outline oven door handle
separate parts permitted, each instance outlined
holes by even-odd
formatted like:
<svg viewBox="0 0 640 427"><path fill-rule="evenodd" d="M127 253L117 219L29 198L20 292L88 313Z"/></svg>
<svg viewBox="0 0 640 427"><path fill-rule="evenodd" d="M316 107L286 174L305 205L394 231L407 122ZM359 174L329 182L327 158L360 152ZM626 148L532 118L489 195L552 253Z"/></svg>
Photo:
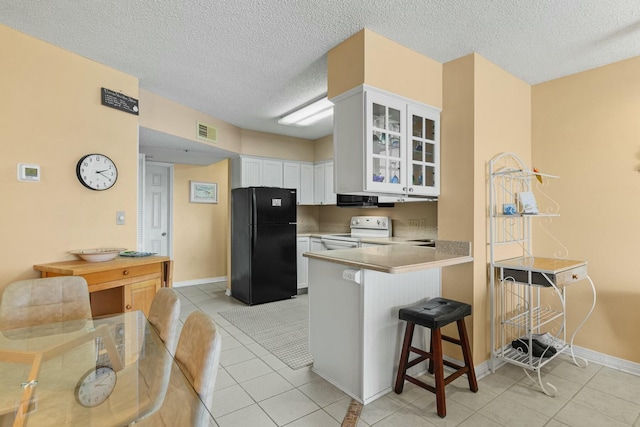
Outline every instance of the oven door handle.
<svg viewBox="0 0 640 427"><path fill-rule="evenodd" d="M326 249L329 250L355 248L359 247L358 242L350 241L343 241L328 239L321 238L321 241Z"/></svg>

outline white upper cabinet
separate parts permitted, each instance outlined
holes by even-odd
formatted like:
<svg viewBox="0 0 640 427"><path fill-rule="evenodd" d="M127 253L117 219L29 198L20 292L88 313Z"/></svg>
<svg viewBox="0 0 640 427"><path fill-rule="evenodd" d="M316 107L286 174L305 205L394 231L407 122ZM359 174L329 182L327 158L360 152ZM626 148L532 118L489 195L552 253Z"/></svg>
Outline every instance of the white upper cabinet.
<svg viewBox="0 0 640 427"><path fill-rule="evenodd" d="M301 183L300 166L300 162L291 162L283 161L283 188L292 188L296 189L296 201L299 206L300 203L300 189Z"/></svg>
<svg viewBox="0 0 640 427"><path fill-rule="evenodd" d="M261 159L244 157L240 157L233 160L233 171L238 173L237 179L237 183L234 187L241 187L262 186L262 167L263 167Z"/></svg>
<svg viewBox="0 0 640 427"><path fill-rule="evenodd" d="M314 165L311 163L300 163L300 187L299 196L300 194L299 204L304 205L314 205Z"/></svg>
<svg viewBox="0 0 640 427"><path fill-rule="evenodd" d="M337 204L337 195L334 189L334 162L328 162L323 165L325 165L325 187L324 204L333 205Z"/></svg>
<svg viewBox="0 0 640 427"><path fill-rule="evenodd" d="M332 161L319 163L314 164L314 204L319 205L335 205L337 201L336 194L334 190L334 166Z"/></svg>
<svg viewBox="0 0 640 427"><path fill-rule="evenodd" d="M297 205L314 205L314 188L313 184L314 180L314 165L310 163L283 161L283 188L296 188Z"/></svg>
<svg viewBox="0 0 640 427"><path fill-rule="evenodd" d="M283 188L283 161L279 160L269 159L262 159L263 164L262 177L263 186Z"/></svg>
<svg viewBox="0 0 640 427"><path fill-rule="evenodd" d="M440 191L439 132L440 110L369 86L362 86L339 96L334 99L334 159L336 170L336 193L397 195L401 197L424 196L438 196Z"/></svg>
<svg viewBox="0 0 640 427"><path fill-rule="evenodd" d="M283 161L278 159L273 159L256 157L240 156L232 159L231 165L232 169L232 188L250 187L254 186L283 187Z"/></svg>
<svg viewBox="0 0 640 427"><path fill-rule="evenodd" d="M297 205L314 205L315 196L314 191L314 163L283 160L278 159L246 156L242 155L232 159L231 163L232 173L232 188L255 186L264 186L296 189ZM333 193L333 170L331 169L329 178L324 175L319 181L323 185L327 179L330 179L329 189L333 195L335 205L335 193ZM327 204L324 197L321 197L323 204Z"/></svg>

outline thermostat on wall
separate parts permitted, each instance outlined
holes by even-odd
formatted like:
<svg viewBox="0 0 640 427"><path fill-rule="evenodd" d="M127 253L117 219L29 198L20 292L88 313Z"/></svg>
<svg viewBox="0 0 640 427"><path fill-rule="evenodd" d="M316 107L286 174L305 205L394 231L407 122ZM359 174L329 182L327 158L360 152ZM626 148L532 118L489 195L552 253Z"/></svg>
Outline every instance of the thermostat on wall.
<svg viewBox="0 0 640 427"><path fill-rule="evenodd" d="M40 181L40 165L20 163L17 166L17 176L19 181L27 181L36 182Z"/></svg>

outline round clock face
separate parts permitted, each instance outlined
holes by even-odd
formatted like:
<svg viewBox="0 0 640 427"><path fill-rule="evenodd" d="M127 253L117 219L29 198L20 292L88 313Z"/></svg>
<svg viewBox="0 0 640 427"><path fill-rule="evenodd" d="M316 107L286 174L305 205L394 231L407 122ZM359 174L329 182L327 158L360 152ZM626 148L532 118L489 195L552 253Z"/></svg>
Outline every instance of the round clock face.
<svg viewBox="0 0 640 427"><path fill-rule="evenodd" d="M76 399L82 406L89 407L97 406L107 400L110 395L113 391L115 387L117 377L115 371L111 368L107 366L102 366L92 369L80 379L75 390L75 395Z"/></svg>
<svg viewBox="0 0 640 427"><path fill-rule="evenodd" d="M78 162L76 168L77 177L84 186L92 190L102 191L111 188L116 182L118 176L118 172L114 162L107 156L100 154L90 154L81 158Z"/></svg>

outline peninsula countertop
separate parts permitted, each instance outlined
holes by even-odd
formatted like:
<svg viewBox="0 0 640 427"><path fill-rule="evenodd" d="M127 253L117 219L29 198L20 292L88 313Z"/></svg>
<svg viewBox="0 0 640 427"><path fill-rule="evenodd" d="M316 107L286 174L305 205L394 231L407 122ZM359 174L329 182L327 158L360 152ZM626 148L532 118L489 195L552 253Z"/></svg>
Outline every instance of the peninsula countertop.
<svg viewBox="0 0 640 427"><path fill-rule="evenodd" d="M404 245L381 245L370 247L312 252L305 252L304 257L341 264L349 267L372 270L387 273L395 274L448 266L465 263L472 262L470 243L466 242L436 241L436 248Z"/></svg>

